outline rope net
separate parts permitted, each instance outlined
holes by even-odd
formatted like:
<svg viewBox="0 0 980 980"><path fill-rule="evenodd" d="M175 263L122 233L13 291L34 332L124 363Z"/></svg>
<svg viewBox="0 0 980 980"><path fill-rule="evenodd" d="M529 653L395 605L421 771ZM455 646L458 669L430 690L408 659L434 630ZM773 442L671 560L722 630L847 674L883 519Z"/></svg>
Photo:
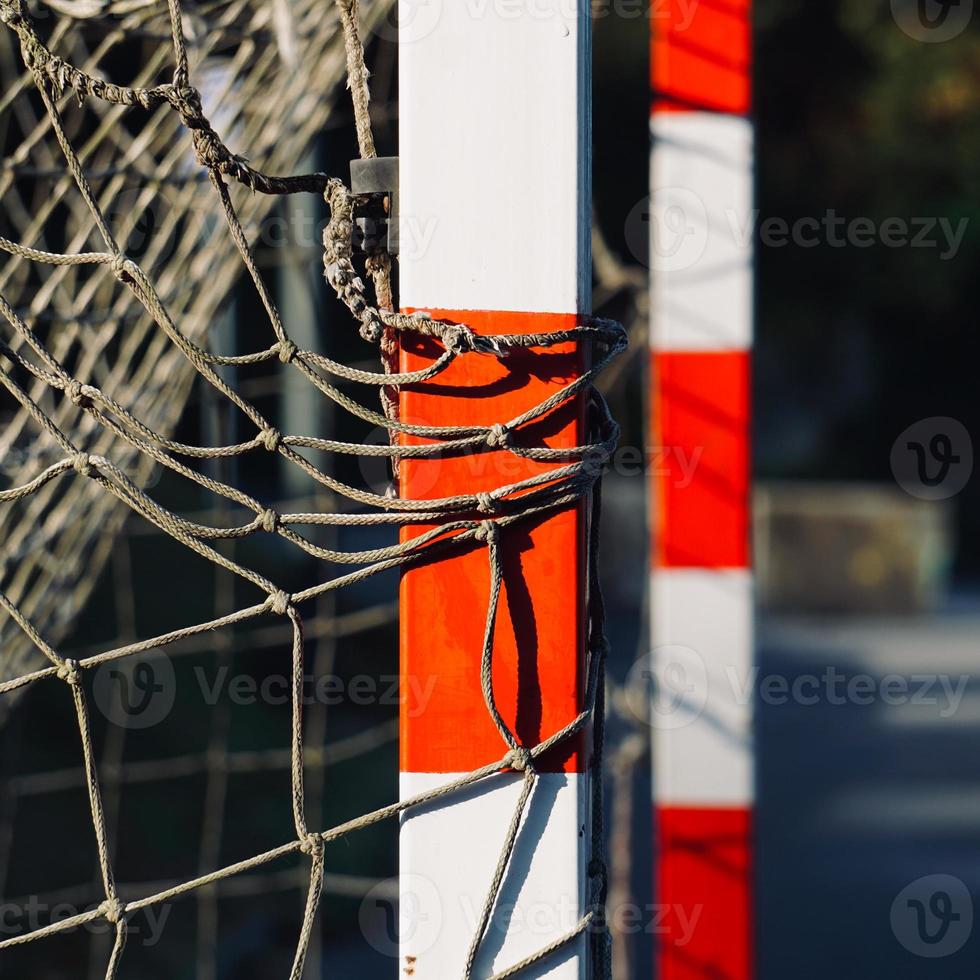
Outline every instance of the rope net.
<svg viewBox="0 0 980 980"><path fill-rule="evenodd" d="M242 267L233 239L192 218L208 213L213 193L189 146L178 115L165 104L137 115L118 103L90 97L70 112L68 123L98 205L121 243L154 272L157 291L189 340L199 342L227 300ZM272 168L293 169L331 116L337 83L346 74L346 59L336 11L313 0L293 0L289 7L296 44L294 63L284 63L283 44L270 43L274 6L249 0L197 5L184 30L192 31L196 78L218 109L216 117L237 142L253 148ZM134 408L148 427L168 435L174 429L195 377L194 367L143 312L134 294L97 264L62 264L39 270L6 248L0 250L0 293L34 329L69 372L111 391L120 402ZM0 580L9 597L30 617L44 623L48 640L59 641L71 622L71 611L82 606L112 548L112 536L126 510L92 484L76 481L41 487L22 508L0 508ZM0 179L0 237L51 251L82 249L98 231L95 220L66 167L48 113L20 56L18 35L5 29L0 34L0 140L4 141ZM109 68L139 88L151 87L170 67L168 14L161 3L74 3L42 8L48 47L88 74ZM59 427L72 427L79 440L98 453L110 451L136 484L143 487L155 461L115 438L44 384L33 383L26 390ZM12 485L23 484L38 472L39 458L51 461L55 446L36 438L28 412L21 407L6 417L0 436L0 461ZM8 620L0 625L4 669L18 674L33 654L29 640ZM276 200L266 194L244 195L236 206L246 227L265 219ZM376 24L386 5L377 3L366 10L367 28ZM16 334L1 339L18 352L25 341ZM61 70L45 60L46 71Z"/></svg>
<svg viewBox="0 0 980 980"><path fill-rule="evenodd" d="M516 772L523 782L462 972L472 978L535 781L537 757L591 727L594 794L589 906L573 930L495 977L513 977L585 933L594 976L608 975L609 955L602 853L603 607L597 572L601 474L619 431L593 381L626 346L620 325L593 318L572 331L484 337L464 326L392 310L389 258L379 251L363 260L371 288L355 266L354 240L357 200L341 180L321 173L275 176L254 166L226 144L245 145L269 170L294 168L324 123L335 81L347 73L361 155L375 155L356 0L340 0L329 16L317 2L200 4L185 18L178 0L48 4L59 15L37 20L22 0L0 0L0 17L25 67L0 96L0 120L8 118L0 193L5 205L0 227L0 316L8 329L0 341L0 376L10 414L0 448L18 461L0 494L4 671L0 692L10 697L36 683L62 682L74 701L103 900L90 910L0 941L0 951L105 919L115 932L104 976L118 976L132 914L301 853L308 858L308 892L290 977L302 977L325 880L324 844L485 780ZM125 902L117 889L84 675L103 665L260 623L271 617L282 623L291 639L289 771L293 837L279 846ZM309 821L303 694L306 611L326 597L381 573L477 547L486 551L491 586L479 670L487 710L502 739L499 759L424 795L392 803L324 830ZM579 716L535 745L523 745L498 711L493 688L494 635L508 527L584 504L589 524L586 694ZM76 658L58 652L78 609L112 550L113 531L132 516L241 582L255 600L208 619ZM323 234L324 277L356 321L361 338L380 347L382 371L350 366L293 341L259 268L246 232L282 195L321 195L330 213ZM573 343L587 349L590 369L520 416L482 427L412 425L396 417L398 387L432 380L459 357L505 358L516 349L539 351ZM379 457L397 471L398 460L503 451L541 464L539 474L486 492L415 501L346 482L314 458ZM285 433L228 377L257 365L278 365L345 413L388 432L383 445ZM221 476L219 464L264 454L282 461L318 488L317 507L307 513L277 509ZM211 350L207 329L242 272L253 287L266 323L267 343L249 352ZM236 414L252 435L236 443L197 446L173 438L182 406L195 381ZM261 534L275 537L333 570L291 592L229 547ZM570 450L534 444L521 431L572 399L587 406L586 441ZM166 507L153 496L150 475L163 469L221 502L214 521ZM319 544L315 532L326 528L419 527L417 536L366 551ZM394 358L401 335L434 338L442 353L425 369L399 374ZM144 209L164 202L164 220L136 249L131 245ZM187 215L210 210L218 214L227 234L206 236L188 227ZM380 411L349 391L357 386L378 391ZM386 5L377 3L366 16L377 21ZM291 125L276 125L287 109Z"/></svg>

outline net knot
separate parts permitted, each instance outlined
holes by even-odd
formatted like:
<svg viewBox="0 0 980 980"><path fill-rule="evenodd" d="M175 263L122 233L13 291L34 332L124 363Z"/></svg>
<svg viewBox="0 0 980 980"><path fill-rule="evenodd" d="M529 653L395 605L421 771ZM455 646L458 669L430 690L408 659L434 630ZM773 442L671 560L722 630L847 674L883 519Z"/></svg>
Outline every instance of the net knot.
<svg viewBox="0 0 980 980"><path fill-rule="evenodd" d="M595 878L604 879L607 872L605 861L594 857L588 864L587 871L589 878Z"/></svg>
<svg viewBox="0 0 980 980"><path fill-rule="evenodd" d="M110 924L114 925L121 921L125 914L125 905L115 896L104 901L100 907L100 911Z"/></svg>
<svg viewBox="0 0 980 980"><path fill-rule="evenodd" d="M97 393L97 389L83 384L76 379L71 379L65 388L65 391L70 400L76 405L80 407L89 407L93 398Z"/></svg>
<svg viewBox="0 0 980 980"><path fill-rule="evenodd" d="M69 659L65 659L57 670L57 677L62 680L73 686L80 684L80 672L78 660Z"/></svg>
<svg viewBox="0 0 980 980"><path fill-rule="evenodd" d="M123 253L120 252L115 254L110 266L114 274L122 281L135 281L138 275L139 270L137 265Z"/></svg>
<svg viewBox="0 0 980 980"><path fill-rule="evenodd" d="M508 446L510 441L510 431L506 425L498 423L491 426L485 437L487 446L491 448L503 448Z"/></svg>
<svg viewBox="0 0 980 980"><path fill-rule="evenodd" d="M203 120L203 112L201 99L198 90L189 84L186 74L176 72L170 95L170 101L181 117L185 125L192 129L197 128Z"/></svg>
<svg viewBox="0 0 980 980"><path fill-rule="evenodd" d="M362 338L370 343L378 343L383 335L383 327L373 311L367 310L362 320L359 332Z"/></svg>
<svg viewBox="0 0 980 980"><path fill-rule="evenodd" d="M533 757L531 751L522 746L518 746L510 751L505 758L505 762L506 766L517 772L523 772L530 769L533 772Z"/></svg>
<svg viewBox="0 0 980 980"><path fill-rule="evenodd" d="M489 543L495 543L499 537L499 525L494 521L493 520L482 521L476 531L475 536L477 540Z"/></svg>
<svg viewBox="0 0 980 980"><path fill-rule="evenodd" d="M271 611L277 615L283 615L287 614L291 607L291 596L283 590L279 590L269 595L269 599Z"/></svg>
<svg viewBox="0 0 980 980"><path fill-rule="evenodd" d="M279 430L270 426L259 433L258 440L268 451L273 452L277 451L282 441L282 436Z"/></svg>
<svg viewBox="0 0 980 980"><path fill-rule="evenodd" d="M495 337L478 334L465 324L456 324L449 327L442 335L445 346L457 354L470 352L503 356L506 352L500 341Z"/></svg>
<svg viewBox="0 0 980 980"><path fill-rule="evenodd" d="M223 147L216 135L203 120L195 126L192 119L186 123L192 131L192 142L195 152L196 159L201 166L212 171L218 169L226 160L226 155ZM237 175L241 175L240 169Z"/></svg>
<svg viewBox="0 0 980 980"><path fill-rule="evenodd" d="M334 287L337 291L342 291L344 287L349 284L350 278L343 263L339 261L332 260L331 257L325 257L324 262L324 275L330 285Z"/></svg>
<svg viewBox="0 0 980 980"><path fill-rule="evenodd" d="M302 839L300 848L303 853L315 858L319 857L323 853L324 847L324 842L322 838L319 834L308 834Z"/></svg>
<svg viewBox="0 0 980 980"><path fill-rule="evenodd" d="M95 472L90 455L86 452L80 452L71 457L72 468L79 474L86 477L92 477Z"/></svg>
<svg viewBox="0 0 980 980"><path fill-rule="evenodd" d="M266 508L260 516L260 519L263 530L269 533L275 533L279 525L279 516L274 509Z"/></svg>
<svg viewBox="0 0 980 980"><path fill-rule="evenodd" d="M281 363L286 364L290 363L294 358L298 351L297 345L288 339L285 339L280 342L278 355Z"/></svg>
<svg viewBox="0 0 980 980"><path fill-rule="evenodd" d="M476 336L472 330L464 324L456 324L446 329L442 338L446 348L456 354L476 351ZM427 313L425 318L429 319Z"/></svg>
<svg viewBox="0 0 980 980"><path fill-rule="evenodd" d="M200 165L213 173L218 170L228 173L248 186L254 187L243 158L232 154L223 144L204 114L200 92L188 82L186 72L177 72L169 92L169 100L180 116L183 123L191 132L192 142L196 158Z"/></svg>
<svg viewBox="0 0 980 980"><path fill-rule="evenodd" d="M477 508L481 513L494 514L497 509L497 500L493 494L488 492L480 492L476 494Z"/></svg>

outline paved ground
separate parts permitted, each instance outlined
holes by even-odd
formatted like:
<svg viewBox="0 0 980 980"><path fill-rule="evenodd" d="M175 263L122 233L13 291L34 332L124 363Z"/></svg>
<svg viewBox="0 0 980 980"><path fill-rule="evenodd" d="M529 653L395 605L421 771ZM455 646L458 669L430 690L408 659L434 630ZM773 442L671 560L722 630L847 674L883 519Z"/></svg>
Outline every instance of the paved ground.
<svg viewBox="0 0 980 980"><path fill-rule="evenodd" d="M980 972L980 929L970 930L969 911L980 894L980 606L968 604L945 615L920 618L855 620L760 619L760 681L772 673L797 683L805 699L760 698L758 714L761 968L765 980L826 980L976 978ZM956 880L919 878L949 874Z"/></svg>

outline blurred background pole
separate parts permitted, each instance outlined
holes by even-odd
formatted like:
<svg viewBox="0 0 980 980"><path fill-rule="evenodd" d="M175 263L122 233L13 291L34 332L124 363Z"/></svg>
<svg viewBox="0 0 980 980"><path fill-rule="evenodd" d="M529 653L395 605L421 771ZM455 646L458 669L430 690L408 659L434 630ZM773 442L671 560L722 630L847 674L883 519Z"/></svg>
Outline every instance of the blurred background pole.
<svg viewBox="0 0 980 980"><path fill-rule="evenodd" d="M652 535L651 578L653 781L657 904L661 914L656 962L658 980L744 980L752 976L754 955L751 836L754 770L751 739L752 575L749 548L749 389L753 296L752 225L753 137L750 114L751 12L748 0L732 0L721 5L670 0L652 7L651 318L650 454Z"/></svg>

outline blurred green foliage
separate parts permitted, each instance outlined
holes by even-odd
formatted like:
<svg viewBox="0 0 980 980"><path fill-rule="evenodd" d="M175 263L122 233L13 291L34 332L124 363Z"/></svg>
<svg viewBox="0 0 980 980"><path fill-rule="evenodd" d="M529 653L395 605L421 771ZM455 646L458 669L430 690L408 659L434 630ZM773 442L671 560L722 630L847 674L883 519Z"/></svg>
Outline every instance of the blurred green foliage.
<svg viewBox="0 0 980 980"><path fill-rule="evenodd" d="M761 217L822 218L830 208L846 219L868 218L879 230L888 219L944 221L963 234L958 248L885 245L879 240L869 246L758 248L757 464L760 475L888 479L890 445L907 424L923 417L954 416L980 439L980 406L975 393L976 328L980 286L980 10L966 31L940 44L910 38L896 23L889 3L860 0L758 0L756 16L756 112L758 124L758 205ZM961 526L960 571L980 570L980 492L975 479L958 500ZM939 246L944 236L938 223L930 236Z"/></svg>

